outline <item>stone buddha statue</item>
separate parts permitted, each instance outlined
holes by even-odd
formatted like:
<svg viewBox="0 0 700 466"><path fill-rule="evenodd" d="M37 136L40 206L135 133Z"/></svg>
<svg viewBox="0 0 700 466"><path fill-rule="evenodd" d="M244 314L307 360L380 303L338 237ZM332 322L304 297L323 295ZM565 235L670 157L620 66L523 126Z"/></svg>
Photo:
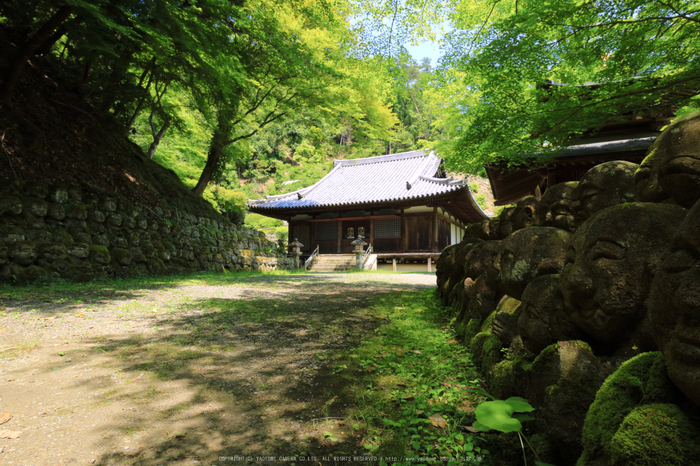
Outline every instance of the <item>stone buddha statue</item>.
<svg viewBox="0 0 700 466"><path fill-rule="evenodd" d="M468 313L471 318L483 319L493 311L502 294L498 286L498 270L501 241L487 241L476 244L466 255L464 259L464 293L468 301Z"/></svg>
<svg viewBox="0 0 700 466"><path fill-rule="evenodd" d="M522 295L521 312L518 321L518 332L526 349L534 354L539 354L545 347L558 341L575 340L580 339L580 332L571 320L565 307L560 285L560 274L537 277L528 284Z"/></svg>
<svg viewBox="0 0 700 466"><path fill-rule="evenodd" d="M662 202L670 198L670 195L663 190L659 182L659 162L661 154L657 147L658 138L648 151L646 156L635 173L635 190L636 200L640 202Z"/></svg>
<svg viewBox="0 0 700 466"><path fill-rule="evenodd" d="M700 197L700 111L675 120L650 147L646 163L638 177L638 188L643 200L656 201L662 199L667 195L671 197L674 202L689 209ZM657 177L659 189L655 184Z"/></svg>
<svg viewBox="0 0 700 466"><path fill-rule="evenodd" d="M507 238L501 241L500 269L499 276L501 291L517 299L521 299L522 293L529 282L537 276L559 273L564 265L565 256L570 238L570 233L559 228L547 227L532 227L516 231Z"/></svg>
<svg viewBox="0 0 700 466"><path fill-rule="evenodd" d="M697 405L700 406L700 202L696 202L676 232L670 253L663 262L654 279L651 291L649 310L655 338L666 362L669 377L682 392Z"/></svg>
<svg viewBox="0 0 700 466"><path fill-rule="evenodd" d="M652 280L666 254L675 230L685 216L686 210L673 204L628 203L605 209L592 217L579 227L573 236L561 279L561 285L564 301L574 323L597 341L602 343L611 350L632 338L636 345L646 350L656 348L645 321L647 300Z"/></svg>
<svg viewBox="0 0 700 466"><path fill-rule="evenodd" d="M635 200L635 192L634 177L639 165L625 161L610 161L598 165L590 169L581 179L576 189L575 196L578 206L576 214L576 224L579 225L595 213L605 208L626 202L631 202Z"/></svg>
<svg viewBox="0 0 700 466"><path fill-rule="evenodd" d="M575 201L574 194L579 182L566 182L551 186L542 196L540 203L538 214L538 224L541 226L550 226L573 232L575 228L574 218L575 206Z"/></svg>

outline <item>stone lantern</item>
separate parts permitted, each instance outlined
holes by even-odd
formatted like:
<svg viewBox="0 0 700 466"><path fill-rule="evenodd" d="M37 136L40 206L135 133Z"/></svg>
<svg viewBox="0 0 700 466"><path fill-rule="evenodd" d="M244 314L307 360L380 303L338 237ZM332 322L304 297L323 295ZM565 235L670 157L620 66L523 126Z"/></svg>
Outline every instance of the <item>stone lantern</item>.
<svg viewBox="0 0 700 466"><path fill-rule="evenodd" d="M363 266L362 261L362 257L364 253L364 247L368 244L358 235L357 239L350 243L354 246L353 251L355 255L356 259L356 269L361 270Z"/></svg>
<svg viewBox="0 0 700 466"><path fill-rule="evenodd" d="M296 257L295 258L296 266L296 268L299 268L299 259L302 253L301 249L304 245L303 244L299 242L297 238L294 238L294 242L290 243L291 248L292 246L292 252L288 255Z"/></svg>

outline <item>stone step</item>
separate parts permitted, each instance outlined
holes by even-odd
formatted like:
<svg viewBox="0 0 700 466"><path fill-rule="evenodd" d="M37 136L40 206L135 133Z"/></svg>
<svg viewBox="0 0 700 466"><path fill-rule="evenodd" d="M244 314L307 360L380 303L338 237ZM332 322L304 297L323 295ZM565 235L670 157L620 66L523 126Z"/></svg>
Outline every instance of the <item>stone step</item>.
<svg viewBox="0 0 700 466"><path fill-rule="evenodd" d="M354 255L319 255L314 258L307 271L318 272L341 272L355 269L356 265L356 260Z"/></svg>
<svg viewBox="0 0 700 466"><path fill-rule="evenodd" d="M354 257L348 258L330 258L322 257L320 258L314 258L313 261L315 263L354 263L356 259Z"/></svg>
<svg viewBox="0 0 700 466"><path fill-rule="evenodd" d="M354 258L353 260L339 261L319 260L314 260L313 263L316 264L348 264L355 263L355 262Z"/></svg>
<svg viewBox="0 0 700 466"><path fill-rule="evenodd" d="M354 270L354 267L312 267L307 270L310 272L342 272L352 270Z"/></svg>

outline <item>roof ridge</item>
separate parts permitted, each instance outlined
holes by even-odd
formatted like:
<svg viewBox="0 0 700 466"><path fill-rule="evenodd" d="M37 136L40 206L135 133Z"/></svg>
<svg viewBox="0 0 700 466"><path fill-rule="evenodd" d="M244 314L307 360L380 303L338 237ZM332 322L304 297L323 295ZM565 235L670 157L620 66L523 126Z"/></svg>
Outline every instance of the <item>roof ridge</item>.
<svg viewBox="0 0 700 466"><path fill-rule="evenodd" d="M356 159L334 160L334 166L345 166L360 165L398 160L417 157L428 157L424 150L420 150L384 155L368 157Z"/></svg>

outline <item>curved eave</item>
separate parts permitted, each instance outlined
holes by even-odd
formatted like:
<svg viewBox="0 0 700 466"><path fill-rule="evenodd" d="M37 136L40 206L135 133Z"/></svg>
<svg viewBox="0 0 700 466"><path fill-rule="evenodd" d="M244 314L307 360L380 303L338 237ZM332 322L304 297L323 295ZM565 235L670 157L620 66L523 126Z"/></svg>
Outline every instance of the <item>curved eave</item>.
<svg viewBox="0 0 700 466"><path fill-rule="evenodd" d="M389 207L401 208L421 205L440 206L465 223L472 223L479 222L488 218L474 199L468 186L464 185L452 190L436 194L396 199L391 199L368 203L346 203L315 205L311 202L305 203L298 203L293 206L285 207L265 207L257 205L250 205L250 211L275 218L288 219L299 214L309 214L325 212L335 210L343 211L360 210L378 210Z"/></svg>

